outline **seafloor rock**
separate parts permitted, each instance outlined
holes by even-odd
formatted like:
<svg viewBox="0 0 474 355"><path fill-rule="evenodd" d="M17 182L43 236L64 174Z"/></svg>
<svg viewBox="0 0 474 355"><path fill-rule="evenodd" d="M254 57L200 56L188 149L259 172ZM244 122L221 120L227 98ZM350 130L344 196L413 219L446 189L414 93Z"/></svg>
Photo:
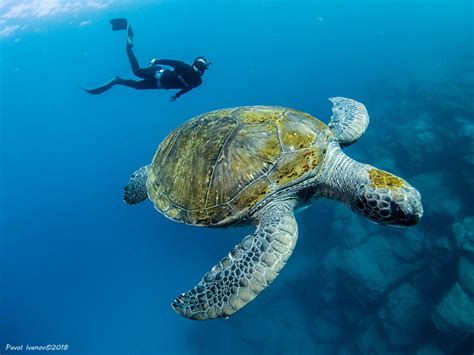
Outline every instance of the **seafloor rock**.
<svg viewBox="0 0 474 355"><path fill-rule="evenodd" d="M352 250L343 252L340 268L343 276L343 283L350 293L354 295L362 305L366 306L376 301L391 287L396 284L409 275L415 273L420 267L420 263L413 263L401 262L393 250L390 243L386 237L376 235L372 237L365 243Z"/></svg>
<svg viewBox="0 0 474 355"><path fill-rule="evenodd" d="M455 242L454 238L440 235L440 234L427 235L423 249L421 261L423 265L419 273L414 276L412 283L423 295L425 299L436 302L452 287L453 281L457 279L458 273L458 262L459 256L456 250Z"/></svg>
<svg viewBox="0 0 474 355"><path fill-rule="evenodd" d="M424 132L419 132L417 135L419 142L423 144L425 149L426 149L430 152L437 152L441 151L442 147L441 141L440 137L436 134L430 131L422 131Z"/></svg>
<svg viewBox="0 0 474 355"><path fill-rule="evenodd" d="M464 160L470 164L474 164L474 123L470 122L469 123L464 120L463 119L462 123L464 123L462 128L461 131L461 140L464 140L463 145L464 149L463 150Z"/></svg>
<svg viewBox="0 0 474 355"><path fill-rule="evenodd" d="M423 174L412 177L409 181L416 187L418 187L423 197L423 205L425 209L425 215L431 215L434 213L440 213L453 216L458 216L463 206L463 202L454 192L449 186L450 186L445 177L444 173L440 172L434 172L436 173Z"/></svg>
<svg viewBox="0 0 474 355"><path fill-rule="evenodd" d="M432 317L433 322L440 331L450 333L469 333L474 334L474 299L467 294L457 282L436 307Z"/></svg>
<svg viewBox="0 0 474 355"><path fill-rule="evenodd" d="M392 239L392 245L394 253L404 262L414 262L419 260L421 254L425 243L425 236L419 229L413 228L411 229L407 229L402 238L398 237Z"/></svg>
<svg viewBox="0 0 474 355"><path fill-rule="evenodd" d="M400 286L389 293L385 304L379 312L379 317L385 333L391 345L397 348L410 346L418 341L422 331L426 328L425 324L429 320L429 315L427 311L427 307L422 295L418 290L408 283L405 283Z"/></svg>
<svg viewBox="0 0 474 355"><path fill-rule="evenodd" d="M473 298L474 296L474 264L472 261L465 258L461 257L459 263L459 282L464 289L470 293Z"/></svg>
<svg viewBox="0 0 474 355"><path fill-rule="evenodd" d="M342 243L349 248L354 248L367 240L369 236L370 228L366 220L355 214L350 210L339 205L335 210L332 227L336 235L342 236Z"/></svg>
<svg viewBox="0 0 474 355"><path fill-rule="evenodd" d="M343 310L344 318L346 324L351 325L356 324L361 318L365 316L365 312L359 305L354 302L350 300L347 300L349 301L342 306Z"/></svg>
<svg viewBox="0 0 474 355"><path fill-rule="evenodd" d="M319 310L318 314L328 320L328 321L333 323L343 328L346 326L344 313L342 307L338 304L337 304L331 308L327 308Z"/></svg>
<svg viewBox="0 0 474 355"><path fill-rule="evenodd" d="M379 155L379 158L375 161L372 163L376 166L384 170L389 171L394 171L398 170L396 166L395 160L393 158L385 156L382 158L381 159Z"/></svg>
<svg viewBox="0 0 474 355"><path fill-rule="evenodd" d="M469 164L474 165L474 154L469 154L465 156L464 155L464 160Z"/></svg>
<svg viewBox="0 0 474 355"><path fill-rule="evenodd" d="M322 316L318 315L313 318L311 328L311 333L315 340L315 343L340 343L344 336L344 330L340 326L335 323L330 321Z"/></svg>
<svg viewBox="0 0 474 355"><path fill-rule="evenodd" d="M445 137L444 132L436 132L440 130L440 128L432 125L433 117L428 113L425 112L420 114L414 119L404 124L398 125L396 128L398 138L397 143L405 147L406 150L410 152L409 159L414 162L422 162L426 156L426 154L436 154L440 152L444 149L443 145L443 141L440 137Z"/></svg>
<svg viewBox="0 0 474 355"><path fill-rule="evenodd" d="M461 126L458 134L460 138L470 139L470 140L474 139L474 124L471 119L462 117L456 117L454 120L457 124Z"/></svg>
<svg viewBox="0 0 474 355"><path fill-rule="evenodd" d="M321 296L327 304L331 304L335 303L339 295L340 291L340 281L339 272L340 264L342 256L342 248L338 247L329 250L329 251L324 257L321 264L320 273L321 288L320 292Z"/></svg>
<svg viewBox="0 0 474 355"><path fill-rule="evenodd" d="M339 347L337 355L354 355L359 354L358 348L356 343L354 337L351 336L344 339L344 343Z"/></svg>
<svg viewBox="0 0 474 355"><path fill-rule="evenodd" d="M326 343L316 343L314 346L314 352L310 354L316 354L333 355L337 355L338 348L338 344ZM308 353L299 353L295 352L283 353L280 352L280 354L300 354L305 355ZM273 355L278 353L274 353L271 355Z"/></svg>
<svg viewBox="0 0 474 355"><path fill-rule="evenodd" d="M416 355L443 355L445 354L437 345L433 343L428 343L430 344L424 344L417 349Z"/></svg>
<svg viewBox="0 0 474 355"><path fill-rule="evenodd" d="M456 240L449 235L444 236L440 235L435 238L430 238L428 239L424 249L424 253L426 257L426 266L425 270L429 270L433 273L434 281L439 284L444 284L444 290L450 289L453 279L457 277L457 266L459 255L458 251L456 249Z"/></svg>
<svg viewBox="0 0 474 355"><path fill-rule="evenodd" d="M452 226L453 231L455 236L458 249L473 256L474 258L474 216L470 216L459 222L454 223Z"/></svg>
<svg viewBox="0 0 474 355"><path fill-rule="evenodd" d="M263 350L259 353L264 355L285 354L318 354L317 345L311 339L306 329L302 326L296 326L277 322L271 327L272 335L269 339L260 338L258 345L250 347L248 350L249 353L252 349L259 348ZM333 349L327 352L328 355L334 354L336 350L332 343L327 346ZM280 336L285 333L285 336ZM254 330L257 332L261 330Z"/></svg>
<svg viewBox="0 0 474 355"><path fill-rule="evenodd" d="M359 353L364 354L382 355L386 355L397 354L397 352L392 351L387 341L379 327L378 328L377 322L372 322L366 330L357 338L357 342Z"/></svg>
<svg viewBox="0 0 474 355"><path fill-rule="evenodd" d="M235 330L234 335L240 338L242 344L239 349L242 354L253 353L257 348L259 354L271 355L276 354L317 354L316 345L311 336L308 325L307 313L300 309L302 305L299 303L297 298L291 297L270 299L266 305L269 306L263 312L259 310L248 318L243 319L234 323L237 329ZM335 353L336 349L332 352Z"/></svg>

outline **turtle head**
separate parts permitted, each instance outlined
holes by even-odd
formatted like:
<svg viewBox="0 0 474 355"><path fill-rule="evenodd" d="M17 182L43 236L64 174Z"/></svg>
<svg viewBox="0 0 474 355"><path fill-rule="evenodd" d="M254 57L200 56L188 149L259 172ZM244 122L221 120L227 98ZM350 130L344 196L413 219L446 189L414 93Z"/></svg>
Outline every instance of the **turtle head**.
<svg viewBox="0 0 474 355"><path fill-rule="evenodd" d="M353 209L368 218L377 223L398 226L413 226L419 221L423 213L423 208L421 202L421 197L418 191L404 180L387 172L371 167L367 171L368 179L364 179L366 183L359 185L355 197L353 204Z"/></svg>

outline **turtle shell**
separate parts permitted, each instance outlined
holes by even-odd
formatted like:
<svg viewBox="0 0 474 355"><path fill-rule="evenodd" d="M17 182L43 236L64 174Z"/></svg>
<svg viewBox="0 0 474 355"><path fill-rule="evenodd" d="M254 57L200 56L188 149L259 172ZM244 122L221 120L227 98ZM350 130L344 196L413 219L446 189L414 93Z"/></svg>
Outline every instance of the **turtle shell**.
<svg viewBox="0 0 474 355"><path fill-rule="evenodd" d="M325 124L306 113L279 107L252 106L213 111L191 119L170 133L157 149L148 173L147 186L148 195L157 209L171 219L194 225L225 225L233 223L244 217L259 203L263 203L274 194L279 191L318 174L332 133Z"/></svg>

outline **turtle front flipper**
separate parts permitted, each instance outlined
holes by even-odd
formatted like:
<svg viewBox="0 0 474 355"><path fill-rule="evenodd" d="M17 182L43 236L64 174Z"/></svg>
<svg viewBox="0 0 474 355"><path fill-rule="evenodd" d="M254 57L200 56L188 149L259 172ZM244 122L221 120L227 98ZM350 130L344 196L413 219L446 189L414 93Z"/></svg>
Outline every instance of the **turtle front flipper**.
<svg viewBox="0 0 474 355"><path fill-rule="evenodd" d="M340 97L334 97L329 99L333 104L332 110L333 114L328 125L331 129L338 140L341 147L347 146L358 140L364 133L369 123L369 116L367 110L363 104L352 99Z"/></svg>
<svg viewBox="0 0 474 355"><path fill-rule="evenodd" d="M130 178L128 184L124 188L124 201L128 204L132 205L143 201L148 198L146 183L148 175L148 165L142 167L133 173Z"/></svg>
<svg viewBox="0 0 474 355"><path fill-rule="evenodd" d="M284 266L291 255L297 240L297 225L293 210L293 204L286 202L276 202L267 207L260 216L255 233L247 236L218 264L213 267L193 289L181 295L171 304L175 311L185 317L196 320L204 320L223 317L229 317L251 301L273 281Z"/></svg>

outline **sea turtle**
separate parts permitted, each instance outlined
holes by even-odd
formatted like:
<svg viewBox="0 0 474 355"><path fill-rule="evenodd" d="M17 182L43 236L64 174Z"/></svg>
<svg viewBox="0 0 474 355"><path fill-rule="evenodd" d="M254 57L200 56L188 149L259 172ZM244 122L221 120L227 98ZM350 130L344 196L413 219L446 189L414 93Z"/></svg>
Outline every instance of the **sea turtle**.
<svg viewBox="0 0 474 355"><path fill-rule="evenodd" d="M187 318L202 320L230 316L252 300L274 280L291 255L297 240L297 224L294 213L312 203L321 196L340 201L376 223L391 225L413 226L423 214L420 193L403 179L369 165L358 163L342 152L341 147L350 145L362 135L368 126L369 118L364 105L352 99L336 97L331 99L333 114L328 126L306 113L287 108L270 106L252 106L218 110L195 117L174 130L159 146L150 164L141 168L134 173L124 191L124 200L131 205L149 198L157 210L172 220L198 226L219 227L246 225L256 225L255 232L245 237L233 250L208 272L194 288L178 297L172 304L175 311Z"/></svg>

